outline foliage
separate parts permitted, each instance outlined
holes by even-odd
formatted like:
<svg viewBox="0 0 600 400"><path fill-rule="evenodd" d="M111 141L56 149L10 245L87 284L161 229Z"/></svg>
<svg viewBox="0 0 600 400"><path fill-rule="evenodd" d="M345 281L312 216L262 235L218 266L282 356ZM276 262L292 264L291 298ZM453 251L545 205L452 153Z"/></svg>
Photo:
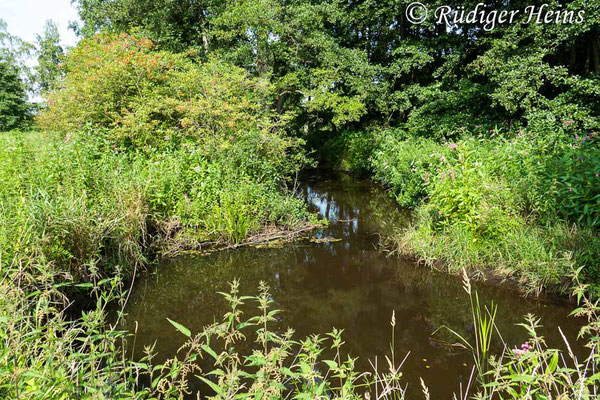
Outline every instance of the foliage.
<svg viewBox="0 0 600 400"><path fill-rule="evenodd" d="M49 273L48 266L25 259L15 260L21 263L20 268L15 265L3 272L0 289L0 395L4 398L37 399L58 399L145 398L136 389L136 374L140 369L137 363L124 362L122 353L118 350L126 336L125 332L113 330L108 324L107 303L121 298L123 282L119 277L99 281L92 288L96 307L73 321L66 318L66 299L60 295L61 287L52 283L52 275L45 275L46 280L40 279L45 273ZM33 284L38 290L30 291ZM18 281L12 280L18 275Z"/></svg>
<svg viewBox="0 0 600 400"><path fill-rule="evenodd" d="M483 268L489 265L502 274L518 275L529 288L560 285L560 276L568 273L570 257L565 253L572 253L572 260L578 265L587 267L582 274L589 279L598 280L598 265L594 255L598 250L597 221L599 215L600 165L596 163L598 148L596 134L576 134L569 124L563 124L563 128L555 132L522 130L503 132L495 130L493 139L465 134L465 138L454 142L438 143L430 139L385 135L373 153L372 160L375 177L387 184L400 205L417 208L415 222L399 236L397 243L401 252L416 255L431 265L437 260L446 260L452 270L468 267Z"/></svg>
<svg viewBox="0 0 600 400"><path fill-rule="evenodd" d="M196 334L169 318L174 332L187 338L175 357L160 364L154 364L155 354L152 347L145 348L143 359L132 361L126 354L135 343L135 337L107 326L107 301L114 300L122 304L126 296L120 276L88 284L97 303L94 309L73 320L64 319L64 303L57 286L49 281L29 296L25 295L28 285L42 283L37 274L48 266L27 264L37 270L33 274L22 270L18 286L7 284L18 270L10 268L1 280L0 349L0 394L7 398L37 399L42 398L84 398L175 399L193 395L214 399L228 399L240 397L267 398L295 397L317 399L335 398L362 399L367 396L379 399L402 399L416 391L403 385L401 368L404 362L396 363L392 340L391 356L386 356L387 367L382 367L375 361L373 371L358 371L355 359L344 353L343 330L336 329L325 335L312 335L300 340L295 339L293 330L276 330L277 313L267 286L261 283L257 296L240 296L238 281L232 282L230 291L222 294L230 306L223 317ZM492 336L503 337L494 324L495 306L488 310L480 305L466 278L465 287L471 297L475 343L464 337L457 337L473 355L479 368L479 382L466 382L460 398L492 399L497 398L595 398L598 386L597 361L597 305L584 295L586 288L579 285L575 291L581 302L574 314L588 318L589 324L582 329L582 335L588 335L589 358L578 360L567 341L565 351L547 347L543 338L536 333L540 321L530 314L524 326L532 338L519 348L512 349L504 342L500 355L492 354L489 347ZM429 399L428 388L422 380L422 392ZM392 339L397 321L392 313Z"/></svg>
<svg viewBox="0 0 600 400"><path fill-rule="evenodd" d="M4 61L16 68L19 77L23 82L25 90L29 91L32 87L32 77L30 68L27 65L27 59L31 54L34 48L32 44L24 41L18 37L10 34L7 30L7 25L5 21L0 18L0 60Z"/></svg>
<svg viewBox="0 0 600 400"><path fill-rule="evenodd" d="M151 252L169 246L193 247L204 241L239 242L269 223L291 228L303 223L307 216L303 203L281 192L275 181L251 179L250 175L227 167L225 161L209 160L200 145L149 153L128 154L118 150L97 131L80 132L65 139L58 135L34 133L26 134L5 134L1 136L0 175L4 184L0 190L0 252L7 255L20 254L39 258L54 265L57 271L76 281L89 281L92 268L100 268L100 274L112 274L116 265L122 265L129 274L135 266L144 265Z"/></svg>
<svg viewBox="0 0 600 400"><path fill-rule="evenodd" d="M527 330L530 339L519 348L511 349L505 344L501 357L489 359L492 367L487 373L489 382L484 387L490 398L531 399L565 398L584 399L597 398L600 375L595 372L598 365L598 305L585 294L588 288L580 283L576 272L575 277L576 286L573 293L577 298L580 306L572 314L587 319L588 324L581 329L579 338L585 338L590 352L586 358L578 359L559 326L558 331L565 343L566 351L562 353L559 349L548 348L544 339L537 332L540 327L540 320L530 314L526 316L526 323L518 324Z"/></svg>
<svg viewBox="0 0 600 400"><path fill-rule="evenodd" d="M205 56L215 55L239 66L258 76L268 77L278 91L273 106L280 112L291 111L296 115L293 126L307 129L311 134L363 127L370 121L380 125L402 126L411 134L439 137L450 137L460 133L460 129L506 123L524 125L546 115L556 127L565 119L575 120L578 128L598 129L598 73L600 69L600 47L597 2L574 0L562 5L552 1L548 9L585 11L584 23L578 24L537 24L521 23L527 16L522 12L513 24L501 24L491 31L483 30L478 24L458 23L447 26L435 23L433 11L421 26L410 24L405 20L407 2L328 1L324 2L241 1L227 2L218 0L171 3L161 0L129 1L78 0L78 5L83 25L80 31L88 38L103 29L118 31L140 30L164 48L182 51L192 48L197 49ZM489 3L490 9L523 11L527 6L541 6L543 1L511 1ZM426 3L430 11L448 4L440 0ZM474 9L479 1L460 2L464 10Z"/></svg>
<svg viewBox="0 0 600 400"><path fill-rule="evenodd" d="M27 101L27 96L24 83L19 76L18 69L7 61L0 59L0 80L3 84L0 88L0 131L6 131L24 127L28 124L31 119L31 108Z"/></svg>
<svg viewBox="0 0 600 400"><path fill-rule="evenodd" d="M36 34L36 40L35 42L38 65L34 67L35 81L38 91L44 93L54 89L62 75L60 67L64 56L64 51L60 44L60 37L57 26L53 21L49 20L45 25L43 35Z"/></svg>
<svg viewBox="0 0 600 400"><path fill-rule="evenodd" d="M28 102L27 92L29 89L28 73L29 71L24 62L24 58L28 55L31 49L29 44L22 41L18 38L9 34L6 29L6 23L0 19L0 81L2 84L0 87L0 132L21 128L26 128L31 120L31 113L32 109Z"/></svg>

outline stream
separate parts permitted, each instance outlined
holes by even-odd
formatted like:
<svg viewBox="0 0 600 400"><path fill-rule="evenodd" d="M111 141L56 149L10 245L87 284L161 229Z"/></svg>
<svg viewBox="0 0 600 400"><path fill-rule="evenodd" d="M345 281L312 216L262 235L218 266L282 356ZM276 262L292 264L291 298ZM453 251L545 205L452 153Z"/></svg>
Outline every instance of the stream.
<svg viewBox="0 0 600 400"><path fill-rule="evenodd" d="M396 360L401 360L410 351L402 369L411 397L421 398L420 377L425 381L433 399L450 399L453 392L458 392L460 383L467 384L473 363L469 351L441 343L456 340L444 332L431 336L438 327L445 325L472 339L469 298L464 291L461 278L432 270L378 250L380 238L408 221L409 216L399 208L380 186L370 181L359 180L342 173L317 172L303 181L300 190L311 206L330 222L328 226L317 231L314 240L303 240L275 247L243 248L205 255L185 256L160 262L154 273L148 273L137 281L127 306L123 327L137 332L134 358L140 357L144 346L156 342L157 362L174 356L185 339L166 319L177 321L196 333L227 311L227 305L219 291L229 291L228 282L239 279L242 294L256 295L260 280L268 283L277 309L281 310L278 323L281 327L294 327L296 340L314 333L326 334L334 327L344 329L345 351L358 358L357 368L370 371L370 361L378 357L379 365L384 365L384 356L390 353L391 333L390 319L394 309L396 322L394 339ZM580 323L568 315L574 306L563 300L544 297L526 298L508 284L478 282L474 284L483 305L493 301L498 305L497 326L505 342L514 349L527 339L527 332L516 324L524 322L524 314L533 313L542 320L540 332L551 346L563 347L556 327L561 327L568 338L575 343ZM500 340L495 335L496 350Z"/></svg>

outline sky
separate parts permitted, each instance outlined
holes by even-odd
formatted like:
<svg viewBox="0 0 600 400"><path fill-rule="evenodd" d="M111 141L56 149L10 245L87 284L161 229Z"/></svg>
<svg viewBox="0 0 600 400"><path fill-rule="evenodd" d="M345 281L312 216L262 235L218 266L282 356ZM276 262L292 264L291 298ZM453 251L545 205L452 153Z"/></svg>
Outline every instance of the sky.
<svg viewBox="0 0 600 400"><path fill-rule="evenodd" d="M0 0L0 18L6 22L9 33L31 43L34 41L36 33L42 33L46 21L50 19L57 24L63 46L73 46L77 41L77 37L68 27L70 21L78 21L78 16L75 7L71 4L71 0Z"/></svg>

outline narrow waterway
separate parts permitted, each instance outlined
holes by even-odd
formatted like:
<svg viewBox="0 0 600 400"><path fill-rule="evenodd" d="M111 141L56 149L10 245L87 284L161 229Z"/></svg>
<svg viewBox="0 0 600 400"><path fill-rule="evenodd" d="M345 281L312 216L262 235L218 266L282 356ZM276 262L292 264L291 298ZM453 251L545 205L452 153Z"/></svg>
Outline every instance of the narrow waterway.
<svg viewBox="0 0 600 400"><path fill-rule="evenodd" d="M391 339L390 317L396 310L395 349L397 360L410 352L403 368L405 381L416 399L420 397L419 377L424 378L434 399L450 398L468 379L472 365L471 355L466 351L442 345L441 340L453 340L449 335L431 335L436 328L446 325L471 338L469 299L463 290L460 278L425 268L410 261L388 256L377 249L381 234L385 235L394 226L406 223L406 216L378 185L346 175L320 172L303 182L302 192L310 204L331 222L316 234L317 240L305 240L273 248L245 248L200 256L189 256L161 262L156 271L137 282L126 309L125 328L137 332L135 353L140 356L144 346L155 342L159 361L173 356L185 338L166 320L173 319L196 333L227 311L227 305L218 291L228 291L228 282L240 278L242 294L256 294L259 281L266 281L270 286L276 308L283 310L278 323L283 327L294 327L298 339L314 333L329 333L333 327L344 329L345 348L352 356L359 357L358 367L369 370L369 360L389 354ZM561 301L544 298L525 298L507 285L476 283L482 303L495 302L498 306L497 324L505 342L516 347L528 338L525 330L515 324L522 322L525 314L532 313L539 317L543 326L540 331L551 345L562 347L557 330L559 325L570 339L575 340L579 323L568 316L572 306Z"/></svg>

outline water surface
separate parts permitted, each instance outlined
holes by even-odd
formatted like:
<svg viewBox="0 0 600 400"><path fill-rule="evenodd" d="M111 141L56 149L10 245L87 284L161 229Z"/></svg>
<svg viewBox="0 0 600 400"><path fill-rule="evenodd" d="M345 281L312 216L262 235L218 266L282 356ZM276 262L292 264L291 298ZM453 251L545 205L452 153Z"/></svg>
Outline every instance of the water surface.
<svg viewBox="0 0 600 400"><path fill-rule="evenodd" d="M449 336L430 336L437 327L447 325L471 338L469 300L462 288L462 279L416 265L411 261L389 256L378 249L379 239L393 227L406 222L406 216L378 185L342 174L318 173L302 185L302 194L316 210L330 221L329 226L316 232L316 238L332 238L336 241L317 242L306 240L284 245L279 248L245 248L200 256L189 256L161 262L154 274L149 274L137 283L126 310L125 327L133 331L137 322L136 356L140 356L143 346L156 342L159 360L173 356L185 339L167 321L167 317L184 325L196 333L227 311L227 305L218 291L227 291L229 282L240 278L242 294L256 294L259 281L267 281L277 308L282 310L279 323L281 327L294 327L298 339L313 333L329 333L333 327L344 329L345 349L353 356L359 356L358 367L369 369L369 360L389 354L391 338L390 318L394 309L396 314L395 349L398 359L410 352L403 369L409 391L420 397L419 376L427 383L433 398L448 398L467 380L473 363L469 352L441 345L436 339L450 339ZM507 285L477 283L476 287L482 302L494 301L499 307L497 323L505 341L512 346L518 346L528 338L523 328L516 326L528 312L541 317L542 331L550 345L559 346L557 327L561 327L568 337L575 340L579 323L568 316L572 306L561 301L544 298L525 298Z"/></svg>

